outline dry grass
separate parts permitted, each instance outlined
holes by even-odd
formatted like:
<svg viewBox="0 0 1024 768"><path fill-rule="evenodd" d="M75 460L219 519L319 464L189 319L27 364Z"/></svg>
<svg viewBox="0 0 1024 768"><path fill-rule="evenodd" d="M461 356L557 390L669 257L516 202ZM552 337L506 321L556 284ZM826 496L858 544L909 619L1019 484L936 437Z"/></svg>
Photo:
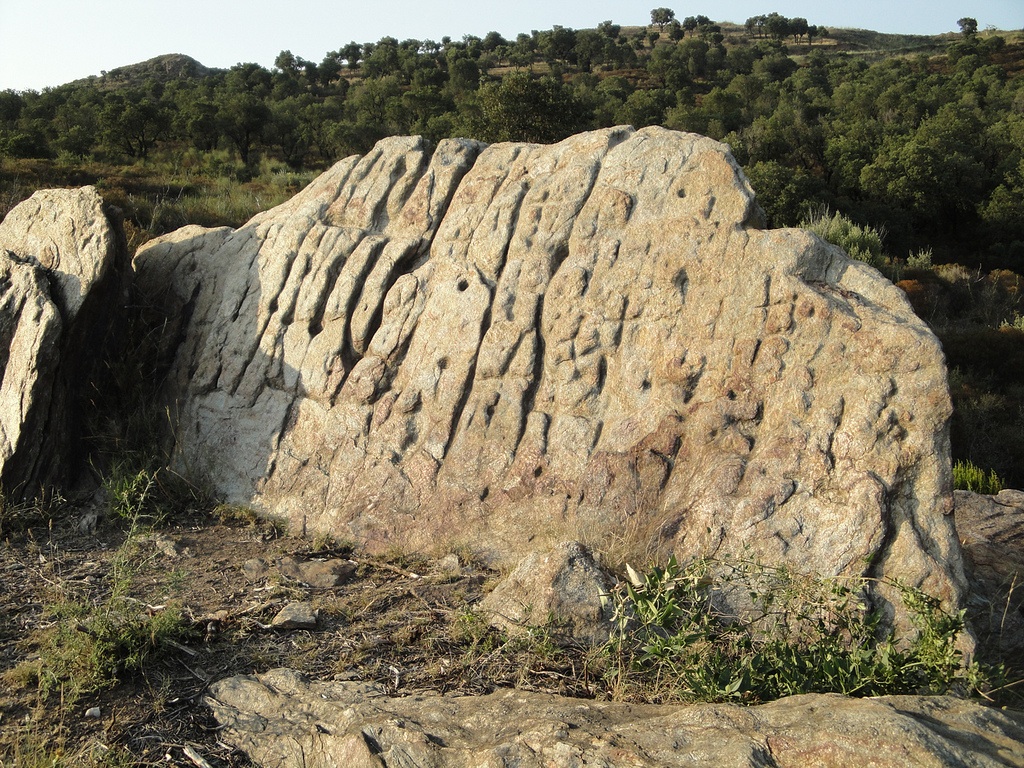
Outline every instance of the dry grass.
<svg viewBox="0 0 1024 768"><path fill-rule="evenodd" d="M426 691L477 695L505 685L581 697L604 695L598 662L586 648L555 648L541 631L515 640L488 626L472 609L496 575L465 558L458 570L397 553L391 558L363 557L322 537L317 543L282 535L273 524L198 518L128 540L119 520L108 521L93 535L77 531L78 514L67 510L48 523L8 532L0 556L0 766L129 765L195 765L183 750L190 747L213 765L248 766L247 758L218 741L216 726L201 700L210 681L289 665L314 677L356 679L376 683L392 695ZM135 664L109 665L110 679L87 679L90 668L53 660L54 640L75 660L77 651L67 647L88 623L88 606L100 613L114 605L131 605L131 615L158 619L179 612L174 629ZM354 578L337 587L319 590L287 579L272 569L266 578L248 582L241 566L255 557L273 562L287 556L303 559L347 558L358 564ZM272 618L288 601L308 600L320 613L316 631L270 629ZM126 553L131 553L132 573L116 575ZM66 624L72 608L82 611ZM85 715L98 706L99 718Z"/></svg>

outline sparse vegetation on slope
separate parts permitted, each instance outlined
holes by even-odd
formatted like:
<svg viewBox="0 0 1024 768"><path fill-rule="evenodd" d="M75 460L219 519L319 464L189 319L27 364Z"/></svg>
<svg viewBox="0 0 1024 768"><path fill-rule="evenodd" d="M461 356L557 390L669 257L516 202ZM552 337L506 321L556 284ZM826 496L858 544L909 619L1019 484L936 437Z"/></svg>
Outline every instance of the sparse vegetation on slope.
<svg viewBox="0 0 1024 768"><path fill-rule="evenodd" d="M214 765L249 766L245 756L223 745L200 699L212 680L289 665L315 678L355 679L375 683L392 695L432 692L476 695L507 687L594 699L640 702L691 701L761 701L802 691L842 690L855 695L931 691L963 694L1000 687L999 671L965 664L954 646L962 618L943 613L929 597L907 589L908 604L920 619L921 634L907 646L875 633L875 617L864 611L858 586L744 564L715 563L720 575L713 575L706 560L682 568L674 563L627 575L612 596L621 621L607 648L556 645L542 627L512 636L491 627L474 607L499 575L458 554L432 561L395 551L390 557L368 557L344 544L296 539L252 516L250 523L191 514L154 531L111 517L90 536L79 532L70 506L45 525L8 538L0 547L0 676L0 764L91 766L164 764L193 766L187 747ZM287 556L307 563L342 557L356 568L352 577L337 587L310 587L284 575L272 565ZM737 623L715 606L710 589L740 588L760 610L759 620ZM316 630L275 630L271 620L288 602L307 601L319 614ZM1012 686L992 695L1014 703ZM253 562L272 566L253 576Z"/></svg>
<svg viewBox="0 0 1024 768"><path fill-rule="evenodd" d="M956 645L964 626L963 614L951 615L941 610L937 601L918 590L896 585L905 609L909 611L918 634L903 639L881 631L881 615L867 607L868 581L813 578L787 569L754 563L699 560L682 567L672 557L664 567L654 567L642 575L627 567L628 577L612 595L618 632L610 641L608 679L621 694L662 701L727 701L762 702L796 694L832 692L860 696L932 693L978 693L1001 685L1001 669L986 669L976 662L966 663ZM742 610L724 608L724 603L743 606Z"/></svg>

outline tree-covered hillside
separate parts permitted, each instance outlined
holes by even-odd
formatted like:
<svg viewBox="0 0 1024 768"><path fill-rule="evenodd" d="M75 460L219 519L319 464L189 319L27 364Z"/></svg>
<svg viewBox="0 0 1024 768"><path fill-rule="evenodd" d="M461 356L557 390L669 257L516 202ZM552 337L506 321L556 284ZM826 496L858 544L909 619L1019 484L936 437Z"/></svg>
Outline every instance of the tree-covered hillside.
<svg viewBox="0 0 1024 768"><path fill-rule="evenodd" d="M955 452L1024 485L1024 303L1020 299L1024 253L1024 34L978 31L973 19L960 19L960 34L935 37L884 35L861 30L831 30L774 13L753 17L743 25L718 24L703 15L676 20L674 10L656 7L646 28L625 28L608 20L589 30L553 29L520 34L512 41L493 31L482 38L351 42L312 61L282 50L271 69L249 63L212 71L185 56L168 56L41 92L0 92L0 214L39 186L94 183L127 213L129 233L136 242L188 222L237 225L257 209L284 199L321 168L344 156L364 152L383 136L414 133L436 140L451 136L548 142L588 129L626 123L699 132L728 143L748 174L772 226L796 225L823 211L840 212L848 226L882 235L875 262L901 285L947 346L956 405Z"/></svg>
<svg viewBox="0 0 1024 768"><path fill-rule="evenodd" d="M96 159L124 163L148 159L154 152L230 150L244 165L267 155L295 169L320 168L342 156L364 151L384 135L420 133L434 140L459 134L487 140L555 141L577 131L619 123L654 124L699 132L728 142L752 178L774 225L795 224L814 206L827 205L886 229L889 248L899 254L928 245L940 256L1020 268L1024 263L1024 149L1024 96L1019 75L1024 57L1021 36L967 31L952 39L901 37L828 30L774 14L751 18L744 27L723 27L702 16L676 20L671 9L658 8L649 27L624 29L609 21L591 30L553 29L506 40L498 33L441 42L384 38L374 43L349 43L313 62L283 50L272 69L241 63L227 71L210 71L185 56L168 56L41 92L0 93L0 154L7 158Z"/></svg>

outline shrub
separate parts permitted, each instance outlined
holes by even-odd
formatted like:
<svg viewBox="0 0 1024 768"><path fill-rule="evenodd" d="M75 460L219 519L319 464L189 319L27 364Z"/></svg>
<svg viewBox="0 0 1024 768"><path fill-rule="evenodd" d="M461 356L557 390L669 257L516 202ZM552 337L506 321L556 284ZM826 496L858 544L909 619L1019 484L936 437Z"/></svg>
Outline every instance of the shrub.
<svg viewBox="0 0 1024 768"><path fill-rule="evenodd" d="M954 488L958 490L965 490L983 494L997 494L1003 489L1004 485L1001 478L997 474L995 470L991 470L987 473L981 468L969 461L956 461L953 466L953 472Z"/></svg>
<svg viewBox="0 0 1024 768"><path fill-rule="evenodd" d="M193 631L176 606L169 606L157 612L147 613L143 605L124 596L113 596L99 606L83 601L67 601L49 606L48 613L56 625L40 648L38 676L40 689L45 696L59 691L65 701L73 701L81 696L113 687L121 676L140 672L150 659L162 649L170 647L170 642L187 637Z"/></svg>
<svg viewBox="0 0 1024 768"><path fill-rule="evenodd" d="M1024 332L1024 316L1018 312L1014 312L1012 321L1008 319L1003 320L1000 325L1000 330L1005 329L1011 329Z"/></svg>
<svg viewBox="0 0 1024 768"><path fill-rule="evenodd" d="M801 222L800 226L813 232L826 241L841 248L851 257L867 263L879 269L885 265L885 257L883 249L884 230L874 228L868 225L861 226L839 212L831 213L826 208Z"/></svg>
<svg viewBox="0 0 1024 768"><path fill-rule="evenodd" d="M160 514L155 505L153 492L156 481L156 473L145 469L135 470L126 463L117 463L104 481L104 486L108 496L110 511L118 518L133 526L147 519L158 522Z"/></svg>
<svg viewBox="0 0 1024 768"><path fill-rule="evenodd" d="M909 255L907 259L907 267L913 269L931 269L933 265L932 261L933 257L933 252L931 248L925 248Z"/></svg>

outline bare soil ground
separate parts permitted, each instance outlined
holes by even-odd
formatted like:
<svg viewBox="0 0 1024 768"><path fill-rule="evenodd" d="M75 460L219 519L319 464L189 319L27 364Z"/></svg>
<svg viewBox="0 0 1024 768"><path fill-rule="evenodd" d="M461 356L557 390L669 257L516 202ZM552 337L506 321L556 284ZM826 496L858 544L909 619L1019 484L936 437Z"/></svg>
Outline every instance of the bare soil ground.
<svg viewBox="0 0 1024 768"><path fill-rule="evenodd" d="M210 682L234 674L258 673L281 665L296 668L314 677L375 681L392 694L422 691L479 694L503 685L587 697L603 694L596 660L581 649L556 649L541 637L512 640L490 628L472 609L498 574L453 555L438 561L415 560L400 555L371 559L344 547L284 536L267 523L221 522L211 517L175 524L126 540L126 533L113 522L102 522L92 534L79 531L79 514L68 512L64 517L0 534L0 766L71 765L249 766L247 758L219 740L217 727L202 699ZM54 607L71 600L99 605L112 599L118 555L129 551L132 568L129 588L122 598L149 617L178 607L185 632L179 641L161 643L137 672L119 674L113 687L72 698L73 679L64 686L44 686L36 671L61 614ZM345 560L352 571L339 586L315 588L285 576L275 564L288 556L299 562ZM272 628L271 622L281 608L293 601L308 602L319 612L314 630Z"/></svg>

